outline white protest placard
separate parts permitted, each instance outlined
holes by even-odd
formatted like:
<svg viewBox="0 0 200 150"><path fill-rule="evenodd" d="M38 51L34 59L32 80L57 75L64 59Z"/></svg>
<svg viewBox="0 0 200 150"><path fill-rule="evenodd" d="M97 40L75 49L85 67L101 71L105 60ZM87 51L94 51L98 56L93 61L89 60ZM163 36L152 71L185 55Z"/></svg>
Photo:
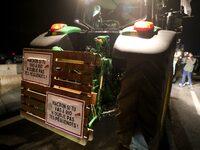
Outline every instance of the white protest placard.
<svg viewBox="0 0 200 150"><path fill-rule="evenodd" d="M23 54L24 58L23 63L23 72L22 76L23 80L36 83L45 86L50 86L51 76L51 65L52 53L37 52L33 51L25 51Z"/></svg>
<svg viewBox="0 0 200 150"><path fill-rule="evenodd" d="M83 138L83 131L84 119L84 115L85 101L78 99L71 98L66 96L55 94L56 93L47 92L46 111L45 110L46 114L45 119L46 119L46 123L52 126L70 134L76 136L80 138Z"/></svg>

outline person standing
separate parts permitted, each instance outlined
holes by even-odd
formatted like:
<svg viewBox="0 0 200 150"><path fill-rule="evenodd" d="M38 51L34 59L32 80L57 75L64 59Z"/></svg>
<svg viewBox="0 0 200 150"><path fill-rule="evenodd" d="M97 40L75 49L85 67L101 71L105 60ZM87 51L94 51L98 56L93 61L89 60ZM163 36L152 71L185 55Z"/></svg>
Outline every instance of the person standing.
<svg viewBox="0 0 200 150"><path fill-rule="evenodd" d="M180 50L176 50L174 54L173 65L173 82L176 82L177 79L176 78L177 64L181 59L182 57L182 51Z"/></svg>
<svg viewBox="0 0 200 150"><path fill-rule="evenodd" d="M195 61L196 63L196 58L194 58L192 53L188 53L188 54L185 58L184 57L182 61L185 62L185 65L183 69L182 78L180 83L179 84L180 87L182 87L186 85L187 84L188 84L190 89L192 86L192 74L194 67ZM187 83L186 81L186 76L188 81Z"/></svg>

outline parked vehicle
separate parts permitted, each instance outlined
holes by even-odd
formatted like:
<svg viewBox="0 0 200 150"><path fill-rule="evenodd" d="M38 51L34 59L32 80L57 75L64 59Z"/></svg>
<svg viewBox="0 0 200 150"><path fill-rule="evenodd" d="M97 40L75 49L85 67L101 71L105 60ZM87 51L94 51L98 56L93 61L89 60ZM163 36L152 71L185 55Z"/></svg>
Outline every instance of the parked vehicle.
<svg viewBox="0 0 200 150"><path fill-rule="evenodd" d="M0 54L0 64L4 64L6 60L6 55L4 54Z"/></svg>
<svg viewBox="0 0 200 150"><path fill-rule="evenodd" d="M22 63L22 54L17 54L14 52L4 52L6 53L1 53L0 56L0 64L9 64Z"/></svg>

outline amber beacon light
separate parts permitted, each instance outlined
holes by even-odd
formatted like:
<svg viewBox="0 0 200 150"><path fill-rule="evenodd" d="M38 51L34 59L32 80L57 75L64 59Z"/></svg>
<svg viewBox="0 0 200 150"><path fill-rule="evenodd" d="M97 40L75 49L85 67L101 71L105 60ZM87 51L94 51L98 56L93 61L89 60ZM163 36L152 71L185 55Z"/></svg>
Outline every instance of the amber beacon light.
<svg viewBox="0 0 200 150"><path fill-rule="evenodd" d="M65 26L65 24L59 23L55 23L57 24L53 24L50 29L51 32L53 32L64 28Z"/></svg>
<svg viewBox="0 0 200 150"><path fill-rule="evenodd" d="M152 22L148 21L139 21L134 24L134 29L137 31L142 32L146 32L150 31L154 29L154 24Z"/></svg>

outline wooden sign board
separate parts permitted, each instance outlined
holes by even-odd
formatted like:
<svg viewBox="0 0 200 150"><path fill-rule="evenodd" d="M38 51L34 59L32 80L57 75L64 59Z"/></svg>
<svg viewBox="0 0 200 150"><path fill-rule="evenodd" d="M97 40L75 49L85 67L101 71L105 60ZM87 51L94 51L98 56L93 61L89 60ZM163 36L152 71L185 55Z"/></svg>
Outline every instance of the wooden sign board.
<svg viewBox="0 0 200 150"><path fill-rule="evenodd" d="M41 52L33 51L25 51L23 55L24 56L23 63L23 71L22 78L25 82L26 81L34 83L45 86L50 87L51 77L51 67L52 53Z"/></svg>
<svg viewBox="0 0 200 150"><path fill-rule="evenodd" d="M81 138L83 138L83 131L84 119L84 115L85 101L61 95L55 94L56 93L47 92L46 109L46 123L59 129L63 130L63 131L78 137Z"/></svg>

